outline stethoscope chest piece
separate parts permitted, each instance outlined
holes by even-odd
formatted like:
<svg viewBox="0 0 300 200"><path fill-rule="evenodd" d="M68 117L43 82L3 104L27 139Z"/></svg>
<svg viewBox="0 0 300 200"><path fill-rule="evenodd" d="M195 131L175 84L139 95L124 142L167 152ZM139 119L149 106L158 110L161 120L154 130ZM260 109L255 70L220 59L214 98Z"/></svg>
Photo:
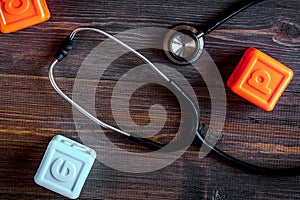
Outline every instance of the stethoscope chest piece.
<svg viewBox="0 0 300 200"><path fill-rule="evenodd" d="M187 65L192 63L199 59L204 49L204 43L203 36L197 36L198 30L191 26L187 25L180 25L172 28L166 35L164 39L163 48L167 57L174 63L176 64L183 65Z"/></svg>

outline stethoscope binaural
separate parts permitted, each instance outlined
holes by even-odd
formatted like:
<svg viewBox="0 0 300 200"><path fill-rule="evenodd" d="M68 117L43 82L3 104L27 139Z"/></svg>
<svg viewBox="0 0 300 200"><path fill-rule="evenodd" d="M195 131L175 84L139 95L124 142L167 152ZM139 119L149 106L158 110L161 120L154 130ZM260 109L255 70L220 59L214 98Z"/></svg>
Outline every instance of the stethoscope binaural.
<svg viewBox="0 0 300 200"><path fill-rule="evenodd" d="M150 68L155 73L163 80L167 87L173 91L180 100L185 102L188 106L192 115L193 125L192 129L202 143L208 147L213 152L222 158L236 165L257 173L275 175L300 175L300 167L284 168L268 168L255 165L236 158L224 152L208 142L205 138L205 135L208 134L208 130L200 121L198 112L194 103L188 95L173 81L153 64L153 63L140 53L118 39L102 30L95 28L82 27L73 30L71 34L65 38L55 55L50 65L49 74L49 78L52 85L59 95L72 105L76 109L88 118L100 126L126 136L133 141L139 144L154 150L158 150L164 148L165 145L151 140L147 138L142 138L114 127L98 119L83 108L64 93L58 86L54 78L54 69L57 63L64 59L72 48L75 37L79 32L86 31L93 31L103 35L109 38L130 51L145 62ZM204 43L203 36L204 36L235 15L245 9L263 0L256 0L234 9L234 11L214 23L203 31L199 32L194 28L188 25L180 25L175 27L166 34L164 42L164 47L167 57L174 63L182 65L188 64L196 61L201 55L203 51Z"/></svg>

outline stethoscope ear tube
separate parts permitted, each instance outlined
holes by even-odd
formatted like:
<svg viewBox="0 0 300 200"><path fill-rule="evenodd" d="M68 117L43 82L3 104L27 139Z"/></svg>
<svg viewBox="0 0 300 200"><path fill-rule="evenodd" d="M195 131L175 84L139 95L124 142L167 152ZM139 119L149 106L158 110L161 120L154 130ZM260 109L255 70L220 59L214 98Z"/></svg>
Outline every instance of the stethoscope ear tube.
<svg viewBox="0 0 300 200"><path fill-rule="evenodd" d="M68 54L70 50L71 51L73 47L73 43L74 43L72 39L71 40L70 36L66 36L66 37L62 42L60 46L57 50L54 56L55 60L56 58L58 62L62 61Z"/></svg>
<svg viewBox="0 0 300 200"><path fill-rule="evenodd" d="M99 29L94 28L82 27L74 30L70 35L65 38L56 52L53 60L50 65L49 74L49 78L52 85L59 95L72 105L76 109L88 118L97 124L102 127L119 133L126 136L131 140L139 144L149 148L153 150L159 150L163 148L167 145L156 142L151 140L147 138L142 138L121 130L103 122L91 114L70 98L62 91L56 83L54 76L54 68L58 62L60 62L68 55L72 48L74 42L73 41L77 33L83 31L94 31L103 35L113 40L122 46L135 54L140 58L146 62L149 66L165 83L167 87L177 95L181 102L183 99L185 105L190 103L190 98L182 91L178 85L170 80L166 75L144 56L132 48L116 38L109 34ZM198 124L199 119L197 110L192 106L193 115L192 119L194 124L188 132L193 135L193 139L195 136L195 131L197 130ZM182 142L176 147L181 147L183 148L189 145ZM176 139L174 143L178 142ZM174 150L180 150L179 148Z"/></svg>

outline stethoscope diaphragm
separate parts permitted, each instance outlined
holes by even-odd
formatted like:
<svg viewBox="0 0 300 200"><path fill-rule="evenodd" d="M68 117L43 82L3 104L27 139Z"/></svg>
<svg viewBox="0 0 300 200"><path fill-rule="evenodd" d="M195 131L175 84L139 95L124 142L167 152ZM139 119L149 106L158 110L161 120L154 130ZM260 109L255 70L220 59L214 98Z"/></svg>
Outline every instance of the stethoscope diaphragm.
<svg viewBox="0 0 300 200"><path fill-rule="evenodd" d="M174 63L180 65L186 65L194 62L199 59L199 58L202 54L204 49L204 40L202 36L197 36L197 32L199 32L194 27L187 25L179 25L174 27L166 34L166 35L164 39L163 48L168 59Z"/></svg>

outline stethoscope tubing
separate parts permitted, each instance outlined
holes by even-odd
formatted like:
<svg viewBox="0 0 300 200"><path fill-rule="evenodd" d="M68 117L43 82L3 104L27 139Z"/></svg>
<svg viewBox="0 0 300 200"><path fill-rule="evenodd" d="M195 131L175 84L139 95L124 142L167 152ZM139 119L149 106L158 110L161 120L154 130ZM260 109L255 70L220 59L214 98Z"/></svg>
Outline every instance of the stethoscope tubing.
<svg viewBox="0 0 300 200"><path fill-rule="evenodd" d="M159 150L165 147L165 145L151 140L147 138L142 138L121 130L106 123L100 120L96 117L91 114L75 102L62 91L57 84L54 77L54 69L58 62L62 61L64 57L66 57L68 53L72 48L73 41L76 34L82 31L94 31L104 35L109 38L113 40L124 47L132 51L136 55L145 61L150 66L153 71L163 79L170 89L180 95L180 98L183 98L189 105L193 113L196 123L195 130L195 134L202 144L206 145L211 151L230 163L256 173L281 176L294 175L300 174L300 167L286 168L278 168L278 169L262 167L245 162L230 155L212 145L205 139L205 135L209 132L200 121L198 112L194 103L188 95L174 82L166 75L155 66L154 64L141 54L132 48L113 36L99 29L93 28L88 28L77 28L68 36L66 38L61 46L58 50L55 57L50 64L49 77L51 84L55 90L58 94L86 117L102 127L108 129L126 136L131 140L137 143L153 150Z"/></svg>
<svg viewBox="0 0 300 200"><path fill-rule="evenodd" d="M282 168L271 168L258 166L234 157L219 149L215 145L211 145L205 138L205 135L209 133L209 132L201 122L198 112L194 103L188 95L181 88L144 56L129 46L113 36L100 29L87 27L81 27L72 31L70 35L66 37L62 44L56 53L50 65L49 76L50 81L53 87L59 95L85 116L100 126L126 136L131 140L139 144L154 150L159 150L165 147L165 145L151 140L147 138L142 138L112 126L100 120L91 114L70 98L60 89L55 80L54 75L54 69L58 62L62 61L68 54L68 52L72 49L73 41L78 33L84 31L93 31L101 34L111 39L123 47L127 49L143 60L152 70L156 74L168 85L170 89L174 91L189 104L194 116L194 120L196 121L195 134L202 144L206 145L212 152L230 163L256 173L267 175L285 176L298 175L300 174L300 167ZM226 13L198 33L194 33L198 39L200 39L214 30L219 26L242 11L253 5L264 0L256 0L240 5L240 4L234 7L231 12Z"/></svg>
<svg viewBox="0 0 300 200"><path fill-rule="evenodd" d="M54 69L58 62L62 61L64 57L68 56L68 52L72 49L73 41L76 35L80 32L87 31L91 31L96 32L105 36L111 39L123 47L134 53L138 57L144 61L156 75L162 79L167 87L173 91L183 99L190 105L191 111L194 117L194 121L196 122L195 132L198 129L199 115L196 107L194 103L191 99L178 84L173 81L159 69L149 60L143 55L115 37L107 33L102 30L95 28L83 27L74 29L71 34L67 36L58 50L55 55L55 56L50 64L49 72L49 76L50 82L53 87L59 95L69 103L77 110L81 113L86 117L102 127L113 131L121 134L128 137L133 141L149 148L153 150L157 150L161 149L166 145L151 140L146 138L142 138L129 133L110 125L106 123L94 116L69 97L60 89L55 80L54 75Z"/></svg>

